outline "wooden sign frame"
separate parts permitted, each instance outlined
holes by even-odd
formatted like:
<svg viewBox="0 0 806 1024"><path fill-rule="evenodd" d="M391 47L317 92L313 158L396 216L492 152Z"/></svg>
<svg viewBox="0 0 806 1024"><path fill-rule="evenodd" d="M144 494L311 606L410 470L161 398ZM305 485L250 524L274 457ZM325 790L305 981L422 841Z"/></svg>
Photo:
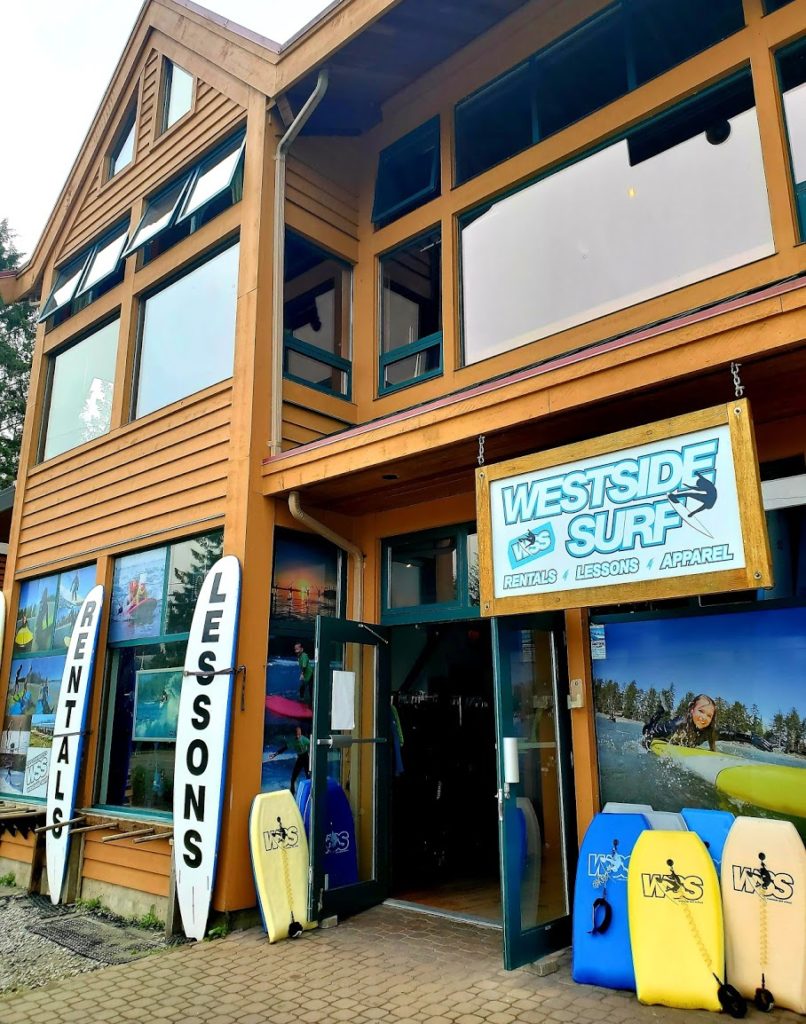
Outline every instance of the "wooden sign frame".
<svg viewBox="0 0 806 1024"><path fill-rule="evenodd" d="M722 405L480 468L476 472L476 490L480 577L480 608L482 616L517 614L628 603L770 587L773 583L770 552L763 507L755 440L749 403L742 399ZM490 487L493 482L719 426L728 426L735 472L740 526L745 553L745 567L702 573L538 593L495 597L494 587Z"/></svg>

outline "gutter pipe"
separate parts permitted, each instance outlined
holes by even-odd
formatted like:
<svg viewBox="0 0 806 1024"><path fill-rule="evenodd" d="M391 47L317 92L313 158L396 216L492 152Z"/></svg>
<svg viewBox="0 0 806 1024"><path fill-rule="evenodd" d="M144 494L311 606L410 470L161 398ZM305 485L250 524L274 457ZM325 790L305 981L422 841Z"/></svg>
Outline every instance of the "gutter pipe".
<svg viewBox="0 0 806 1024"><path fill-rule="evenodd" d="M359 622L363 621L363 583L364 555L360 548L325 525L311 516L302 509L299 491L291 491L288 497L288 505L292 517L317 534L328 540L341 549L347 552L353 561L354 570L353 577L354 584L353 607L353 618Z"/></svg>
<svg viewBox="0 0 806 1024"><path fill-rule="evenodd" d="M283 331L284 254L285 250L285 202L286 158L291 146L323 98L328 88L329 76L327 69L321 69L314 89L278 144L275 156L275 180L273 234L273 273L272 378L270 451L272 455L280 454L282 447Z"/></svg>

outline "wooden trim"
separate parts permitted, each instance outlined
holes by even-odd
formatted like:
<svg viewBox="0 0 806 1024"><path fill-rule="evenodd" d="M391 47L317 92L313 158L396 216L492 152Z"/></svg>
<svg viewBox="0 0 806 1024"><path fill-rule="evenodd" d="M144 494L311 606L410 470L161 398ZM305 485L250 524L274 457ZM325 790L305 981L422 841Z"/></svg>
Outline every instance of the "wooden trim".
<svg viewBox="0 0 806 1024"><path fill-rule="evenodd" d="M580 845L588 826L601 805L595 720L593 677L590 653L589 616L586 610L577 608L565 610L566 641L569 679L580 678L583 684L584 706L570 711L574 769L577 833Z"/></svg>
<svg viewBox="0 0 806 1024"><path fill-rule="evenodd" d="M742 399L734 402L480 468L476 472L480 569L481 612L484 616L525 613L673 598L702 593L755 589L772 585L772 568L763 510L756 452L748 402ZM496 597L493 575L491 507L489 493L492 482L631 448L726 424L730 429L739 511L745 558L745 567L691 575L510 597Z"/></svg>

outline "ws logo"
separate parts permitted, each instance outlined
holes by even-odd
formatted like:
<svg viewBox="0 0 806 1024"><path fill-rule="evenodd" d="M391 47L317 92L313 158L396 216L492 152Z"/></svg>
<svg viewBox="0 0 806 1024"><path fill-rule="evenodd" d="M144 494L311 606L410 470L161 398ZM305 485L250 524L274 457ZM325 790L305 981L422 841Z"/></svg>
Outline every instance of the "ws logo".
<svg viewBox="0 0 806 1024"><path fill-rule="evenodd" d="M350 847L350 839L348 830L339 832L333 831L325 835L325 850L326 854L339 854L346 853Z"/></svg>
<svg viewBox="0 0 806 1024"><path fill-rule="evenodd" d="M735 892L758 895L767 900L778 902L790 902L794 894L794 880L792 875L786 872L774 872L763 866L759 870L735 864L732 867L732 881Z"/></svg>
<svg viewBox="0 0 806 1024"><path fill-rule="evenodd" d="M617 852L607 854L597 853L588 854L588 876L595 879L618 880L626 880L627 876L630 857L622 855Z"/></svg>
<svg viewBox="0 0 806 1024"><path fill-rule="evenodd" d="M297 826L292 826L288 828L283 826L280 817L276 818L279 826L275 829L263 831L264 846L267 852L274 851L278 849L292 849L298 847L299 843L299 832Z"/></svg>
<svg viewBox="0 0 806 1024"><path fill-rule="evenodd" d="M682 876L673 871L668 874L652 873L642 873L641 877L642 887L644 897L661 899L668 898L678 902L699 903L702 899L704 888L704 882L702 878L696 875Z"/></svg>
<svg viewBox="0 0 806 1024"><path fill-rule="evenodd" d="M510 542L508 551L510 565L513 570L522 565L527 564L543 556L550 554L555 549L555 537L553 529L550 523L546 524L533 530L529 528L526 533L517 537Z"/></svg>

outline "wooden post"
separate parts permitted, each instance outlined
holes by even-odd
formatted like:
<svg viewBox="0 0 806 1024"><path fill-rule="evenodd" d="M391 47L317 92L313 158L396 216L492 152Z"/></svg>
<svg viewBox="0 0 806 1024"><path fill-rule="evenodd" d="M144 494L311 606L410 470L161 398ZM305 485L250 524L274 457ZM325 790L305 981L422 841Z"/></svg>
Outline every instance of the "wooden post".
<svg viewBox="0 0 806 1024"><path fill-rule="evenodd" d="M587 609L568 609L565 614L569 679L581 679L584 698L584 706L571 710L572 746L573 751L577 824L578 838L580 843L591 820L600 808L600 801L591 662L590 656L589 615Z"/></svg>

